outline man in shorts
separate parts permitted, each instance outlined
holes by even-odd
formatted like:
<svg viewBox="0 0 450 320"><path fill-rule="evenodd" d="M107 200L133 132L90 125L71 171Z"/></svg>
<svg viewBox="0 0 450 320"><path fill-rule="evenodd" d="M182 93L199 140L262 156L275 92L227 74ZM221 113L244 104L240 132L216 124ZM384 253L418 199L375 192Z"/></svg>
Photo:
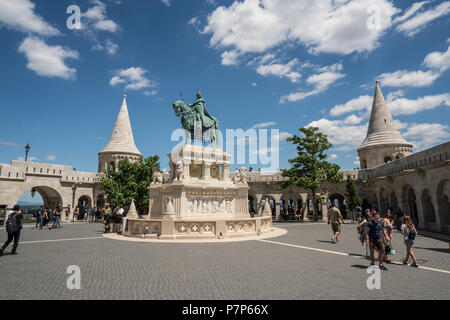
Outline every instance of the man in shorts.
<svg viewBox="0 0 450 320"><path fill-rule="evenodd" d="M332 223L331 224L333 234L334 234L331 240L332 243L336 243L339 241L338 237L341 231L341 228L339 218L344 224L344 220L338 208L336 208L336 204L333 202L332 204L332 208L329 210L328 215L328 224Z"/></svg>
<svg viewBox="0 0 450 320"><path fill-rule="evenodd" d="M374 260L374 253L375 249L378 251L379 269L387 271L387 268L383 265L385 249L383 240L383 233L385 233L385 229L384 230L382 222L380 219L379 213L375 212L373 215L372 221L368 223L366 231L366 238L369 242L370 247L370 251L371 265L375 265ZM388 235L384 234L385 238Z"/></svg>

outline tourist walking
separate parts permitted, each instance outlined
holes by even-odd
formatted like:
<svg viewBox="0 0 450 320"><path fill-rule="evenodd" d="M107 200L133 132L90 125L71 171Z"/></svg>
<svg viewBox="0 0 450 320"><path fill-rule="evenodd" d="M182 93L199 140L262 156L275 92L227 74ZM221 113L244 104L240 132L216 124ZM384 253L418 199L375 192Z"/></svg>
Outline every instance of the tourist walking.
<svg viewBox="0 0 450 320"><path fill-rule="evenodd" d="M49 220L50 222L49 213L49 209L47 206L44 211L43 220L42 228L43 226L43 229L46 225L48 230L49 228Z"/></svg>
<svg viewBox="0 0 450 320"><path fill-rule="evenodd" d="M66 217L65 222L70 222L71 207L69 203L66 210Z"/></svg>
<svg viewBox="0 0 450 320"><path fill-rule="evenodd" d="M75 210L74 208L73 218L73 222L77 221L79 216L79 206L76 206Z"/></svg>
<svg viewBox="0 0 450 320"><path fill-rule="evenodd" d="M369 242L370 247L370 251L371 265L375 265L374 260L374 252L376 248L378 252L379 268L387 271L387 268L383 265L384 257L384 252L385 250L383 240L383 235L384 229L378 212L375 212L372 217L372 221L369 222L367 226L366 238Z"/></svg>
<svg viewBox="0 0 450 320"><path fill-rule="evenodd" d="M110 207L109 204L107 204L105 209L104 210L104 214L103 218L104 228L105 229L104 233L110 233L112 217L112 212Z"/></svg>
<svg viewBox="0 0 450 320"><path fill-rule="evenodd" d="M38 210L37 212L36 219L35 229L38 229L36 228L42 229L43 218L44 212L44 208L42 205Z"/></svg>
<svg viewBox="0 0 450 320"><path fill-rule="evenodd" d="M13 247L11 253L12 255L16 255L20 236L20 232L22 228L22 224L21 220L23 219L23 214L21 213L19 205L16 204L13 209L13 212L9 214L6 223L5 223L8 236L7 235L7 240L4 244L0 250L0 256L4 255L4 251L9 244L14 240Z"/></svg>
<svg viewBox="0 0 450 320"><path fill-rule="evenodd" d="M61 228L62 228L60 224L61 214L61 209L57 208L55 212L53 222L52 229Z"/></svg>
<svg viewBox="0 0 450 320"><path fill-rule="evenodd" d="M392 217L390 211L390 209L388 209L385 214L385 218L381 219L381 220L383 227L384 232L383 233L383 240L385 249L384 254L385 254L384 261L388 263L392 261L392 259L388 257L388 254L395 254L395 250L393 249L392 242L392 234L393 226L391 222L392 221Z"/></svg>
<svg viewBox="0 0 450 320"><path fill-rule="evenodd" d="M112 219L113 217L113 232L118 233L120 233L122 220L122 216L124 211L123 206L124 205L119 205L114 209Z"/></svg>
<svg viewBox="0 0 450 320"><path fill-rule="evenodd" d="M406 248L406 257L403 261L403 264L407 264L410 256L412 258L413 262L410 266L414 267L418 267L417 261L412 249L415 239L415 238L418 233L412 220L410 216L405 216L404 219L404 223L401 227L401 232L404 237L404 241Z"/></svg>
<svg viewBox="0 0 450 320"><path fill-rule="evenodd" d="M359 239L362 245L365 243L366 247L366 257L370 257L370 250L369 241L366 237L367 226L370 220L370 210L366 209L364 214L363 217L363 222L362 220L358 226L359 238Z"/></svg>
<svg viewBox="0 0 450 320"><path fill-rule="evenodd" d="M339 209L337 207L336 209L336 204L337 203L333 202L332 207L328 213L328 224L332 223L331 224L333 235L331 239L332 243L336 243L339 241L338 237L341 231L340 220L341 220L343 224L345 223L341 213Z"/></svg>

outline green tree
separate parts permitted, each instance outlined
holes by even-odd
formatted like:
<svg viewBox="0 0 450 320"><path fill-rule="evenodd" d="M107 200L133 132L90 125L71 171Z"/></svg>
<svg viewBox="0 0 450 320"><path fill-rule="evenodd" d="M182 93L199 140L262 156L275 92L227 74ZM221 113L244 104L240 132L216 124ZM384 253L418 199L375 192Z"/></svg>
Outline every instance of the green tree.
<svg viewBox="0 0 450 320"><path fill-rule="evenodd" d="M139 161L132 163L126 158L119 161L117 169L108 168L101 179L101 185L108 202L111 206L113 208L121 204L128 208L134 198L137 211L141 213L145 212L149 204L149 192L148 188L152 180L152 172L154 167L159 169L160 165L158 161L159 157L155 155L144 159L140 157Z"/></svg>
<svg viewBox="0 0 450 320"><path fill-rule="evenodd" d="M327 135L321 133L317 127L309 127L307 128L298 128L303 136L294 135L286 140L296 145L297 153L296 157L288 160L291 165L291 169L282 169L282 175L290 179L281 183L281 187L284 188L291 185L311 190L312 195L314 221L318 221L318 214L316 206L316 192L320 187L322 183L326 181L331 182L340 182L339 165L330 163L325 160L327 157L326 151L333 146L328 140Z"/></svg>
<svg viewBox="0 0 450 320"><path fill-rule="evenodd" d="M356 186L354 180L349 176L347 177L346 188L346 193L348 201L347 205L351 213L352 220L354 220L354 210L355 210L357 206L361 205L361 200L356 191Z"/></svg>

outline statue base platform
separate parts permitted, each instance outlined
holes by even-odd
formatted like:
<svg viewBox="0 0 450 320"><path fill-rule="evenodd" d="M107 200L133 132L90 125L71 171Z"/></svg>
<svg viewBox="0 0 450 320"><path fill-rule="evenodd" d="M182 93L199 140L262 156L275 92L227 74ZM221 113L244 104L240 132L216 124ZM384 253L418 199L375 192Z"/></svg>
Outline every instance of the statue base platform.
<svg viewBox="0 0 450 320"><path fill-rule="evenodd" d="M131 218L127 219L127 226L123 234L130 237L151 238L165 240L188 239L215 239L241 237L257 236L273 231L271 214L252 218L249 213L248 206L248 185L246 181L246 169L242 168L235 179L231 180L229 176L229 155L219 148L187 144L177 148L169 155L170 161L170 175L167 182L157 178L162 176L157 172L152 183L149 188L149 213L146 219Z"/></svg>

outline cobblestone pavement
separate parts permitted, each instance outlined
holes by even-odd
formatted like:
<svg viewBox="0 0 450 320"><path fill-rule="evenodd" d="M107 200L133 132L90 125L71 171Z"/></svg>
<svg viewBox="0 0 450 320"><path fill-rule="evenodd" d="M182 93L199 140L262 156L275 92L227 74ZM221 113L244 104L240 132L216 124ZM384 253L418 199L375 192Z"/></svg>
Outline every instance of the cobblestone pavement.
<svg viewBox="0 0 450 320"><path fill-rule="evenodd" d="M340 243L330 244L331 228L326 224L319 223L289 224L279 224L275 226L287 229L288 234L275 238L242 242L194 244L150 243L139 243L102 238L102 224L66 224L61 230L37 230L27 227L23 231L17 255L0 256L0 299L253 299L363 299L374 298L382 300L391 299L447 299L450 295L450 253L448 243L418 235L414 250L421 265L433 269L420 269L394 264L387 265L390 271L381 271L381 290L369 290L365 284L369 275L365 267L371 263L361 256L365 251L357 239L356 225L344 224ZM69 276L66 272L69 265L78 265L81 270L81 290L69 290L66 286L66 281ZM400 233L394 232L395 261L400 261L405 252ZM0 242L6 239L5 229L0 229Z"/></svg>

